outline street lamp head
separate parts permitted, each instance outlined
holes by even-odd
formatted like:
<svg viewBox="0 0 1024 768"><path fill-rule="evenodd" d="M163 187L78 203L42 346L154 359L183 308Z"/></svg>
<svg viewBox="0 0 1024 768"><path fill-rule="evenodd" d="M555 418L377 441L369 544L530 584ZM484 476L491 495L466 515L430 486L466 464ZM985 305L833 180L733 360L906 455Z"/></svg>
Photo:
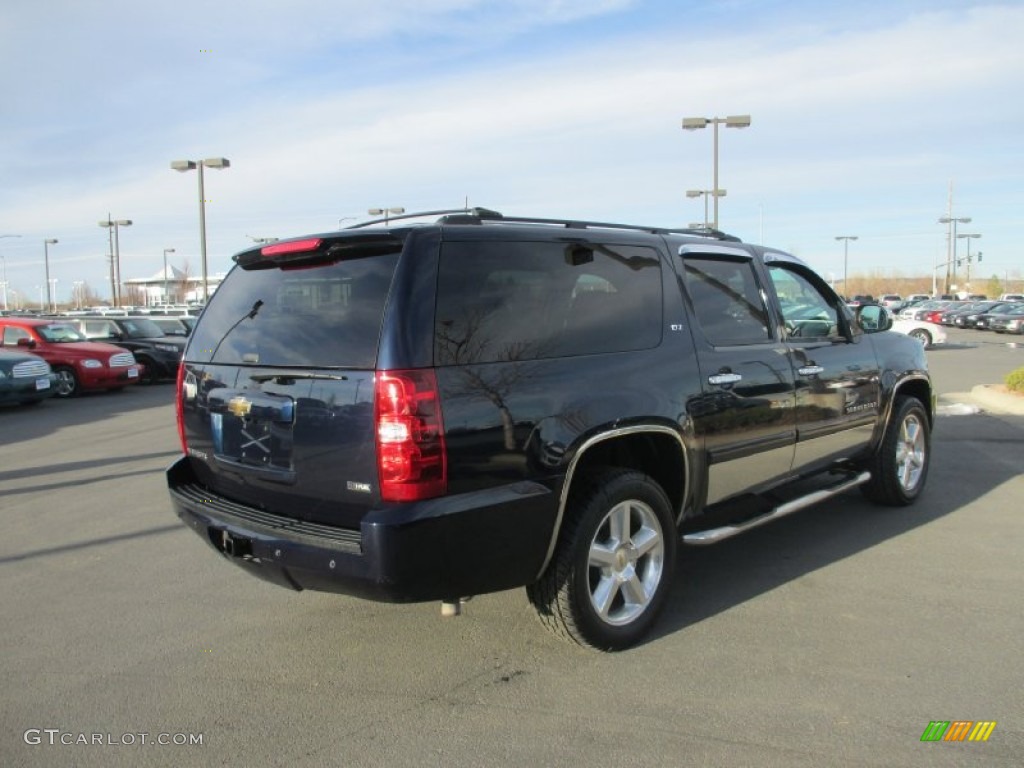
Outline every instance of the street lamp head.
<svg viewBox="0 0 1024 768"><path fill-rule="evenodd" d="M202 161L203 166L210 168L221 169L230 168L230 162L227 158L219 157L215 158L207 158Z"/></svg>
<svg viewBox="0 0 1024 768"><path fill-rule="evenodd" d="M120 226L131 226L133 222L131 221L133 220L118 220L114 223Z"/></svg>
<svg viewBox="0 0 1024 768"><path fill-rule="evenodd" d="M840 240L858 240L858 236L836 236L835 238L837 241Z"/></svg>
<svg viewBox="0 0 1024 768"><path fill-rule="evenodd" d="M972 221L971 217L957 217L943 216L938 219L938 223L946 224L951 223L969 223Z"/></svg>
<svg viewBox="0 0 1024 768"><path fill-rule="evenodd" d="M683 118L682 123L682 128L685 130L693 130L702 129L706 127L710 121L707 118L699 117L693 118Z"/></svg>
<svg viewBox="0 0 1024 768"><path fill-rule="evenodd" d="M702 190L687 190L685 195L689 198L696 198L700 197L706 193Z"/></svg>
<svg viewBox="0 0 1024 768"><path fill-rule="evenodd" d="M390 208L376 208L368 209L368 214L371 215L398 214L404 213L405 211L404 207L392 207Z"/></svg>
<svg viewBox="0 0 1024 768"><path fill-rule="evenodd" d="M170 162L171 169L181 172L185 172L191 170L196 169L197 165L196 161L186 160L178 160Z"/></svg>
<svg viewBox="0 0 1024 768"><path fill-rule="evenodd" d="M961 233L956 235L958 239L962 239L966 238L969 239L980 238L982 234L975 234L971 233L969 234Z"/></svg>
<svg viewBox="0 0 1024 768"><path fill-rule="evenodd" d="M731 127L740 128L749 127L751 124L751 115L738 115L736 116L728 116L725 120L726 127Z"/></svg>
<svg viewBox="0 0 1024 768"><path fill-rule="evenodd" d="M49 238L51 239L45 239L44 242L46 244L54 244L58 243L58 240L54 238Z"/></svg>

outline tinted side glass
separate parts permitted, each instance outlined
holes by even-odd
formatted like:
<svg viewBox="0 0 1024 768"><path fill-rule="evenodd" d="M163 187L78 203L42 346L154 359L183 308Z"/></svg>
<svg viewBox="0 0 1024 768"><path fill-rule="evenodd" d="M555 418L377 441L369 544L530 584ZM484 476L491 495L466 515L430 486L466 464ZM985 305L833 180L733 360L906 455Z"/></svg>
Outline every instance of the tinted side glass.
<svg viewBox="0 0 1024 768"><path fill-rule="evenodd" d="M662 323L662 285L660 260L655 249L634 246L568 245L561 243L513 242L459 243L444 244L440 258L435 333L435 360L438 365L496 362L634 350L653 347L660 343Z"/></svg>
<svg viewBox="0 0 1024 768"><path fill-rule="evenodd" d="M375 365L379 338L388 292L398 259L398 252L297 268L234 269L215 293L194 332L188 350L188 359L199 362L294 367L338 367L371 368Z"/></svg>
<svg viewBox="0 0 1024 768"><path fill-rule="evenodd" d="M771 340L767 312L750 260L713 256L689 255L684 258L685 285L692 300L697 320L708 341L717 346L762 343Z"/></svg>

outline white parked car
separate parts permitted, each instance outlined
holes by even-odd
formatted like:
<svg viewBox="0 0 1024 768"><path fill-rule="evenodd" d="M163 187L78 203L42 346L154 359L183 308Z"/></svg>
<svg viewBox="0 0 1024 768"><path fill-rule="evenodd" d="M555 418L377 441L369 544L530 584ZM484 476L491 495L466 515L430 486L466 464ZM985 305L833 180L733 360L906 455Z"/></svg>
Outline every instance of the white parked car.
<svg viewBox="0 0 1024 768"><path fill-rule="evenodd" d="M903 299L897 294L884 294L879 301L880 304L888 309L891 309L903 303Z"/></svg>
<svg viewBox="0 0 1024 768"><path fill-rule="evenodd" d="M947 334L944 328L940 325L919 320L907 319L894 319L892 330L897 332L906 334L918 340L927 349L935 345L947 343Z"/></svg>

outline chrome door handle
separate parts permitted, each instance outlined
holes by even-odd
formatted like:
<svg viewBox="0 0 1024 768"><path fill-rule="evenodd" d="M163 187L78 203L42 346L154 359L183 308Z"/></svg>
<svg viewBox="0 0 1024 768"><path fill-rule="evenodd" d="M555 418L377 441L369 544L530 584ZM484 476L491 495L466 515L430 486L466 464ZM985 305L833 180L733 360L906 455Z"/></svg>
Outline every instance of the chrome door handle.
<svg viewBox="0 0 1024 768"><path fill-rule="evenodd" d="M735 373L720 373L712 375L708 379L709 383L715 385L732 384L742 380L742 376Z"/></svg>
<svg viewBox="0 0 1024 768"><path fill-rule="evenodd" d="M803 376L809 376L823 373L825 369L819 365L808 365L798 369L798 373Z"/></svg>

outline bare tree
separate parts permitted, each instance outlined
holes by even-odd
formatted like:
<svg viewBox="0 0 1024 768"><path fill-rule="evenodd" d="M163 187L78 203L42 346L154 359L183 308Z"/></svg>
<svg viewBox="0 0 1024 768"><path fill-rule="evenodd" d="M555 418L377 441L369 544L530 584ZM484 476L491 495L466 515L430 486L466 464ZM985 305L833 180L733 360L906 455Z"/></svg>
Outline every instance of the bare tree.
<svg viewBox="0 0 1024 768"><path fill-rule="evenodd" d="M498 346L486 330L488 314L484 309L465 310L459 322L443 322L438 325L437 342L440 355L457 367L463 381L452 390L451 395L482 395L497 408L503 428L504 446L507 450L515 450L514 418L507 404L508 395L523 381L531 376L533 366L527 363L541 355L540 345L524 341L509 341Z"/></svg>

